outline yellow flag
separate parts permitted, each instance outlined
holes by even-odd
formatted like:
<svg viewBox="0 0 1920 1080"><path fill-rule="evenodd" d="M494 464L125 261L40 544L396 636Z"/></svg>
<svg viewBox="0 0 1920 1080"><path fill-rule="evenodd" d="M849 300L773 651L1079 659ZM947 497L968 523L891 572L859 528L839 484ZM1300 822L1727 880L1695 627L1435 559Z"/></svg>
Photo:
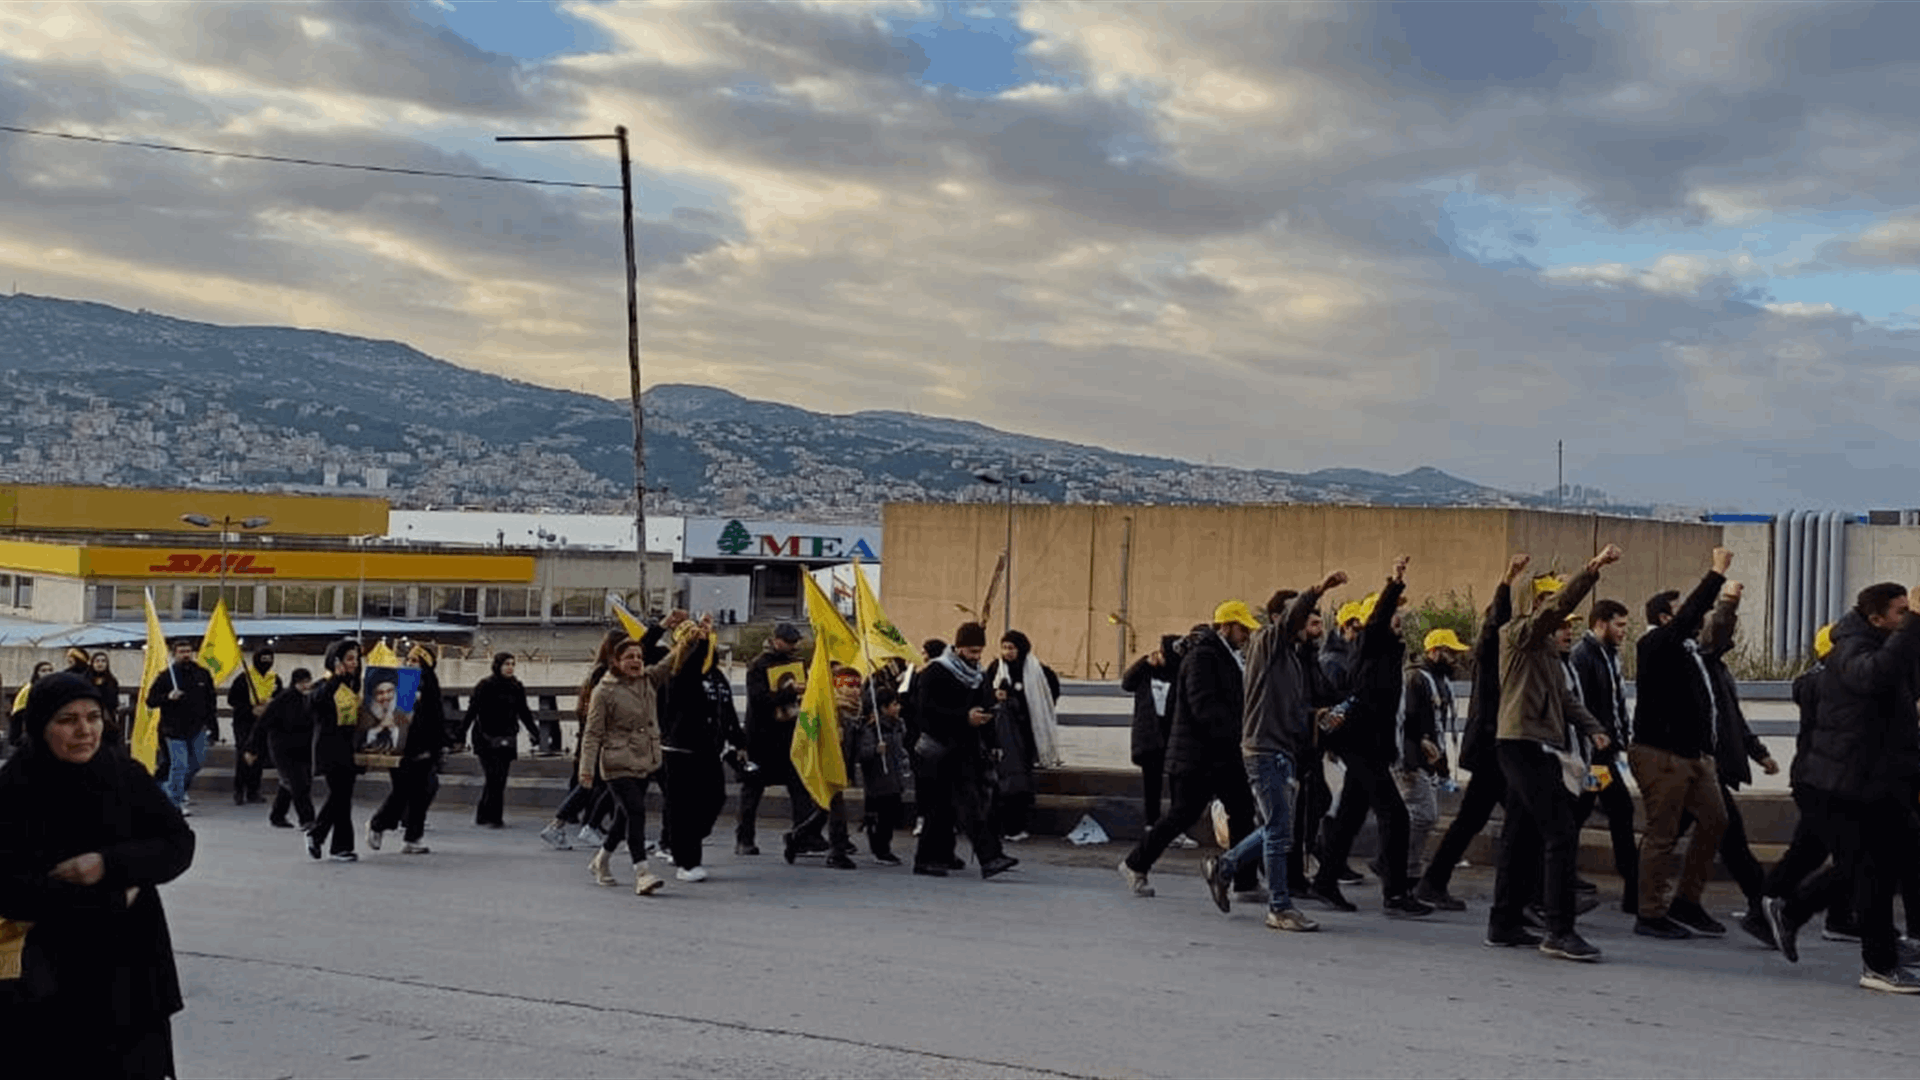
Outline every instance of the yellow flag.
<svg viewBox="0 0 1920 1080"><path fill-rule="evenodd" d="M801 574L814 640L814 649L789 755L803 785L819 806L825 807L834 795L849 786L840 739L837 707L832 682L832 666L835 662L858 667L862 651L852 631L810 574Z"/></svg>
<svg viewBox="0 0 1920 1080"><path fill-rule="evenodd" d="M384 638L372 647L365 655L363 659L363 667L401 667L400 657L392 650Z"/></svg>
<svg viewBox="0 0 1920 1080"><path fill-rule="evenodd" d="M841 744L836 702L833 688L832 663L824 640L817 639L790 751L790 758L802 783L817 805L825 808L834 796L849 785Z"/></svg>
<svg viewBox="0 0 1920 1080"><path fill-rule="evenodd" d="M806 609L816 643L816 651L825 648L829 661L846 665L860 667L863 653L857 637L823 590L809 573L801 573L805 593Z"/></svg>
<svg viewBox="0 0 1920 1080"><path fill-rule="evenodd" d="M223 598L217 602L200 647L199 662L209 670L216 688L241 668L243 657L237 636Z"/></svg>
<svg viewBox="0 0 1920 1080"><path fill-rule="evenodd" d="M629 636L636 640L641 639L646 632L646 627L616 595L608 593L608 605Z"/></svg>
<svg viewBox="0 0 1920 1080"><path fill-rule="evenodd" d="M147 705L148 694L156 681L166 673L170 660L170 650L161 628L150 588L146 590L145 603L147 641L145 646L143 671L136 706L130 744L133 757L151 773L156 769L159 732L159 717L157 708Z"/></svg>
<svg viewBox="0 0 1920 1080"><path fill-rule="evenodd" d="M857 559L854 564L856 619L864 649L863 668L870 673L889 658L897 658L911 666L919 666L925 659L887 617L872 589Z"/></svg>

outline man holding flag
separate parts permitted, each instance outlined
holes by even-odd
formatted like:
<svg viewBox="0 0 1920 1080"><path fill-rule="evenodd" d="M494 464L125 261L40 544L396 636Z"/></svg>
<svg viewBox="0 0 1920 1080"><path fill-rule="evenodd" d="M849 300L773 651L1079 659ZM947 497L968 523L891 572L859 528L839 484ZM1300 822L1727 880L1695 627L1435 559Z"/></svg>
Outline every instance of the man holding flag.
<svg viewBox="0 0 1920 1080"><path fill-rule="evenodd" d="M233 682L228 694L234 745L236 749L233 794L236 805L265 802L261 792L264 763L259 756L244 751L255 742L253 737L256 724L272 699L282 688L280 677L272 671L276 655L269 646L255 650L251 662Z"/></svg>
<svg viewBox="0 0 1920 1080"><path fill-rule="evenodd" d="M173 643L173 663L146 687L144 702L159 711L158 734L166 740L169 756L169 774L163 786L171 802L185 814L187 791L204 761L209 738L217 723L215 685L209 671L196 661L196 647L190 639L179 639Z"/></svg>
<svg viewBox="0 0 1920 1080"><path fill-rule="evenodd" d="M802 575L815 644L791 740L790 759L798 778L816 807L793 831L783 835L784 857L789 864L818 837L823 826L831 824L829 867L851 870L855 866L846 853L851 849L841 793L849 784L843 749L833 675L834 665L856 666L862 650L851 629L810 575Z"/></svg>

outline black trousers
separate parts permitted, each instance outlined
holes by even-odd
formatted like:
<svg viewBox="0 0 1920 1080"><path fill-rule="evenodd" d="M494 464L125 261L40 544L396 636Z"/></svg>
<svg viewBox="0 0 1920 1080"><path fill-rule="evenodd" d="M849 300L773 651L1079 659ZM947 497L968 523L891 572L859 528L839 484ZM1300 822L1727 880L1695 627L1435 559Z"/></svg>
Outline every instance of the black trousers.
<svg viewBox="0 0 1920 1080"><path fill-rule="evenodd" d="M1298 792L1293 819L1294 842L1287 856L1290 890L1297 893L1306 886L1305 859L1309 852L1320 858L1324 819L1332 804L1332 793L1325 777L1325 753L1316 746L1302 753L1299 762Z"/></svg>
<svg viewBox="0 0 1920 1080"><path fill-rule="evenodd" d="M1751 849L1743 818L1732 790L1723 784L1721 788L1728 824L1721 840L1719 852L1723 863L1742 891L1749 905L1748 911L1757 911L1764 892L1765 871Z"/></svg>
<svg viewBox="0 0 1920 1080"><path fill-rule="evenodd" d="M403 838L406 843L418 843L423 837L426 815L437 786L434 760L429 759L420 761L405 761L398 767L389 770L391 788L387 797L371 819L370 829L383 833L403 826Z"/></svg>
<svg viewBox="0 0 1920 1080"><path fill-rule="evenodd" d="M244 750L251 743L255 720L236 717L233 722L236 752L234 760L233 789L236 803L260 799L265 762L257 759L251 764L246 762Z"/></svg>
<svg viewBox="0 0 1920 1080"><path fill-rule="evenodd" d="M1339 807L1325 843L1318 876L1320 884L1337 886L1336 872L1346 863L1354 841L1370 808L1376 819L1380 835L1381 860L1386 873L1382 880L1383 895L1389 899L1406 894L1408 887L1409 816L1392 777L1390 764L1351 756L1345 759L1345 780Z"/></svg>
<svg viewBox="0 0 1920 1080"><path fill-rule="evenodd" d="M324 843L330 842L330 852L338 855L355 851L355 839L351 816L353 792L358 772L356 766L348 764L322 769L322 776L327 786L327 795L311 830Z"/></svg>
<svg viewBox="0 0 1920 1080"><path fill-rule="evenodd" d="M1904 861L1912 857L1913 834L1906 802L1893 798L1871 801L1848 800L1809 790L1795 791L1812 843L1824 845L1835 860L1835 881L1792 889L1783 879L1773 883L1786 889L1788 921L1803 923L1824 904L1849 898L1861 936L1863 964L1876 971L1889 972L1897 962L1892 902L1906 873ZM1841 922L1829 911L1829 922Z"/></svg>
<svg viewBox="0 0 1920 1080"><path fill-rule="evenodd" d="M299 742L276 742L271 745L278 782L276 794L270 810L270 821L285 821L290 807L295 812L298 824L304 829L315 821L315 810L311 794L313 774L310 748Z"/></svg>
<svg viewBox="0 0 1920 1080"><path fill-rule="evenodd" d="M1483 767L1472 772L1453 821L1443 836L1422 877L1423 882L1431 889L1441 892L1448 890L1455 868L1476 836L1486 827L1494 810L1505 800L1507 789L1506 778L1495 761L1488 761ZM1630 857L1637 865L1637 848ZM1626 894L1630 897L1636 895L1630 888Z"/></svg>
<svg viewBox="0 0 1920 1080"><path fill-rule="evenodd" d="M1003 837L1012 837L1027 832L1035 800L1033 791L997 794L993 801L991 824L997 834Z"/></svg>
<svg viewBox="0 0 1920 1080"><path fill-rule="evenodd" d="M916 866L945 868L955 860L956 833L964 833L968 838L976 861L983 864L1005 854L999 838L987 824L989 791L985 765L968 748L952 748L935 767L920 766L916 774L916 798L924 822L914 861Z"/></svg>
<svg viewBox="0 0 1920 1080"><path fill-rule="evenodd" d="M583 817L592 806L596 797L603 792L603 786L583 787L578 782L577 775L569 777L569 791L555 812L555 819L565 824L574 825L580 824Z"/></svg>
<svg viewBox="0 0 1920 1080"><path fill-rule="evenodd" d="M1580 798L1576 810L1576 820L1582 829L1597 805L1606 815L1616 873L1623 881L1623 902L1637 911L1639 854L1634 824L1635 807L1625 782L1619 779L1616 766L1615 781L1603 789L1584 793ZM1733 823L1738 821L1737 815L1729 799L1728 810ZM1730 821L1729 837L1736 827ZM1744 831L1741 845L1745 848Z"/></svg>
<svg viewBox="0 0 1920 1080"><path fill-rule="evenodd" d="M882 795L869 794L865 798L864 830L867 834L871 853L876 856L883 856L892 854L892 839L901 822L904 800L900 794Z"/></svg>
<svg viewBox="0 0 1920 1080"><path fill-rule="evenodd" d="M1577 798L1563 785L1560 761L1537 743L1520 740L1501 740L1496 752L1507 783L1504 826L1497 851L1495 897L1488 924L1493 931L1509 931L1521 928L1523 908L1531 901L1538 883L1549 932L1558 935L1574 931L1575 876L1578 839Z"/></svg>
<svg viewBox="0 0 1920 1080"><path fill-rule="evenodd" d="M1141 769L1143 781L1143 823L1149 829L1160 818L1162 809L1162 793L1165 765L1165 752L1139 754L1134 763Z"/></svg>
<svg viewBox="0 0 1920 1080"><path fill-rule="evenodd" d="M702 842L711 834L725 800L725 773L720 759L714 754L669 752L665 756L663 779L664 802L662 832L665 843L679 869L691 869L702 864Z"/></svg>
<svg viewBox="0 0 1920 1080"><path fill-rule="evenodd" d="M652 778L621 777L603 782L611 794L617 808L613 827L607 833L601 848L610 855L617 850L623 840L627 843L632 861L636 867L646 861L646 797Z"/></svg>
<svg viewBox="0 0 1920 1080"><path fill-rule="evenodd" d="M1227 811L1230 842L1236 844L1256 829L1255 803L1242 761L1237 758L1231 762L1221 762L1202 768L1170 772L1168 778L1170 801L1168 811L1126 857L1128 867L1138 873L1148 873L1177 835L1183 834L1204 818L1212 801L1219 799ZM1234 889L1248 891L1258 887L1258 873L1262 860L1253 859L1235 875Z"/></svg>
<svg viewBox="0 0 1920 1080"><path fill-rule="evenodd" d="M561 725L558 719L542 719L537 721L537 734L534 748L552 754L560 754L563 738Z"/></svg>
<svg viewBox="0 0 1920 1080"><path fill-rule="evenodd" d="M790 765L782 761L771 764L762 763L760 768L745 775L741 782L739 794L739 812L735 840L741 844L754 845L758 810L766 788L775 784L783 784L788 792L795 831L816 839L819 834L817 828L809 833L803 826L812 816L817 807Z"/></svg>
<svg viewBox="0 0 1920 1080"><path fill-rule="evenodd" d="M483 789L476 808L475 823L479 825L504 825L504 795L514 757L483 752L479 757L483 773Z"/></svg>

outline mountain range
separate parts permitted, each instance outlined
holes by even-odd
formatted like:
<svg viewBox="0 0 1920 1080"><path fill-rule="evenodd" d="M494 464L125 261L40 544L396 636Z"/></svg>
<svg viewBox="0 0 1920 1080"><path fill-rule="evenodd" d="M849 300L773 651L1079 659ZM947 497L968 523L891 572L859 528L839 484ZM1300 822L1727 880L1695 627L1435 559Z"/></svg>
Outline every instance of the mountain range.
<svg viewBox="0 0 1920 1080"><path fill-rule="evenodd" d="M305 329L213 325L100 304L22 295L0 297L0 381L12 406L0 414L0 480L27 482L383 493L397 506L618 512L631 507L631 411L626 403L495 376L436 359L404 344ZM998 498L974 473L983 467L1029 474L1028 497L1062 501L1209 504L1304 501L1409 505L1537 505L1550 498L1497 491L1428 467L1392 476L1353 468L1293 473L1202 465L1005 432L972 422L890 411L832 415L744 397L711 386L657 385L644 394L650 513L782 517L827 522L876 520L883 502Z"/></svg>

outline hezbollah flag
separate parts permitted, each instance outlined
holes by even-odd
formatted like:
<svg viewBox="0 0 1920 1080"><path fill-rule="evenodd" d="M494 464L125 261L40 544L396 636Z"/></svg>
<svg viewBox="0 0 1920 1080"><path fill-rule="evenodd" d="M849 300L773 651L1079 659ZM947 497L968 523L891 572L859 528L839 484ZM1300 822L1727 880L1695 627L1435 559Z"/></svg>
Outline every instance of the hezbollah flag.
<svg viewBox="0 0 1920 1080"><path fill-rule="evenodd" d="M216 604L199 650L199 662L208 669L217 687L240 669L244 660L236 633L223 597Z"/></svg>
<svg viewBox="0 0 1920 1080"><path fill-rule="evenodd" d="M629 636L636 640L642 639L646 631L646 627L617 596L609 593L607 599L609 607Z"/></svg>
<svg viewBox="0 0 1920 1080"><path fill-rule="evenodd" d="M161 627L149 587L145 596L146 634L143 671L138 695L130 744L133 757L151 773L156 769L159 734L159 717L157 708L147 705L148 694L152 687L167 671L170 661L170 651Z"/></svg>
<svg viewBox="0 0 1920 1080"><path fill-rule="evenodd" d="M854 564L856 621L864 652L864 668L869 672L877 669L881 663L890 658L898 658L911 667L920 665L924 658L887 617L857 559Z"/></svg>
<svg viewBox="0 0 1920 1080"><path fill-rule="evenodd" d="M363 660L363 667L390 667L397 668L401 666L400 658L383 638L368 651Z"/></svg>
<svg viewBox="0 0 1920 1080"><path fill-rule="evenodd" d="M809 573L801 575L815 644L790 753L791 760L803 785L819 806L826 807L833 797L848 786L832 680L832 664L858 665L861 649L852 631Z"/></svg>

